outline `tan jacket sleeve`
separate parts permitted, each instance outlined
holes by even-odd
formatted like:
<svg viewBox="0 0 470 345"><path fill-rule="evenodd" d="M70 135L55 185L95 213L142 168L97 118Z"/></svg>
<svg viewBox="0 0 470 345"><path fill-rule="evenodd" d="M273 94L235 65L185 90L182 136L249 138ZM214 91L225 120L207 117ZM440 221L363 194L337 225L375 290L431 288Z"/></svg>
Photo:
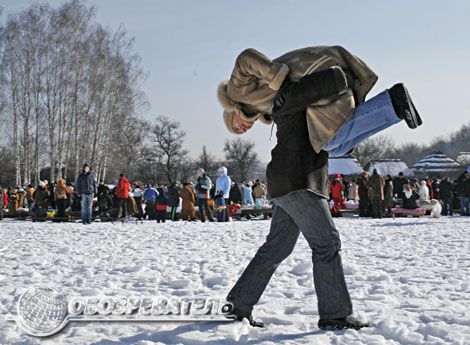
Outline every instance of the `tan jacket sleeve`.
<svg viewBox="0 0 470 345"><path fill-rule="evenodd" d="M282 83L289 72L288 66L282 63L276 62L273 61L263 54L252 48L250 48L245 50L237 57L228 86L228 92L229 96L235 96L235 100L239 94L245 95L257 88L259 84L267 84L269 88L275 91L279 90Z"/></svg>

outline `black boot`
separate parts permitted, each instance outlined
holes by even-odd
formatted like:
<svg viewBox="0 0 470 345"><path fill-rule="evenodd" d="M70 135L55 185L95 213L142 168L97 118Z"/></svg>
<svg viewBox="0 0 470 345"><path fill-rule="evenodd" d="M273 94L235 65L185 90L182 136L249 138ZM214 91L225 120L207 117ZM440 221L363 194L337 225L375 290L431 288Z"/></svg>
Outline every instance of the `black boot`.
<svg viewBox="0 0 470 345"><path fill-rule="evenodd" d="M415 129L423 123L417 111L405 86L401 83L395 85L389 89L389 92L394 110L398 117L405 120L409 128Z"/></svg>
<svg viewBox="0 0 470 345"><path fill-rule="evenodd" d="M349 329L353 329L358 330L364 327L369 327L369 323L364 323L360 321L352 316L348 316L344 318L332 319L320 319L317 326L323 330L334 330Z"/></svg>
<svg viewBox="0 0 470 345"><path fill-rule="evenodd" d="M340 67L335 66L322 71L313 73L305 76L297 82L291 82L287 77L282 85L274 102L273 114L279 115L292 113L303 109L311 104L328 97L341 94L347 90L348 86L346 75Z"/></svg>
<svg viewBox="0 0 470 345"><path fill-rule="evenodd" d="M225 315L227 318L232 319L239 321L243 320L244 318L248 319L249 322L251 326L256 327L264 327L264 323L262 321L256 320L253 319L252 312L251 310L242 310L236 307L231 303L229 302L222 307L222 311Z"/></svg>

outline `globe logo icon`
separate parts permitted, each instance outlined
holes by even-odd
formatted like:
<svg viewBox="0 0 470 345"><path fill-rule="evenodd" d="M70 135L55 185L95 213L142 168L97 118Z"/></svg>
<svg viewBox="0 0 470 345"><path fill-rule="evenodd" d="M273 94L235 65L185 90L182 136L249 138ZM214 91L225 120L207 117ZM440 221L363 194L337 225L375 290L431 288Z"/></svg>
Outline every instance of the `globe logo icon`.
<svg viewBox="0 0 470 345"><path fill-rule="evenodd" d="M45 336L53 334L57 332L65 326L67 322L67 301L64 295L55 289L47 288L31 288L21 295L18 305L18 318L20 327L26 332L35 336Z"/></svg>

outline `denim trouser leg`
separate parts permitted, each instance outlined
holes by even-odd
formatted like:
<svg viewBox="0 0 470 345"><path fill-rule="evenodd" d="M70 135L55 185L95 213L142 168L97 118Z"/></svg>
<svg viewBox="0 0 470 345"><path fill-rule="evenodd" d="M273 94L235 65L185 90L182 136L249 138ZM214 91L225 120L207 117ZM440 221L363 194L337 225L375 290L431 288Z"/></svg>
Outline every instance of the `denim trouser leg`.
<svg viewBox="0 0 470 345"><path fill-rule="evenodd" d="M297 241L299 234L299 230L292 218L281 208L276 206L274 210L269 234L267 235L265 243L261 246L236 283L228 295L227 300L232 301L239 308L245 310L251 310L258 301L275 271L281 262L290 255Z"/></svg>
<svg viewBox="0 0 470 345"><path fill-rule="evenodd" d="M91 222L92 214L92 212L93 194L82 194L81 204L81 208L82 222Z"/></svg>
<svg viewBox="0 0 470 345"><path fill-rule="evenodd" d="M266 241L260 248L228 296L228 300L232 301L238 308L250 310L258 301L276 268L292 251L299 235L299 230L303 234L312 250L313 274L320 318L325 319L345 317L352 314L352 306L345 280L339 251L341 246L339 235L334 225L326 200L304 189L275 199L276 205L273 215L270 232L267 237Z"/></svg>
<svg viewBox="0 0 470 345"><path fill-rule="evenodd" d="M329 153L330 157L338 157L344 155L354 148L364 140L381 131L401 121L394 111L389 92L386 90L369 100L356 107L353 113L349 118L339 129L335 136L327 143L322 148Z"/></svg>

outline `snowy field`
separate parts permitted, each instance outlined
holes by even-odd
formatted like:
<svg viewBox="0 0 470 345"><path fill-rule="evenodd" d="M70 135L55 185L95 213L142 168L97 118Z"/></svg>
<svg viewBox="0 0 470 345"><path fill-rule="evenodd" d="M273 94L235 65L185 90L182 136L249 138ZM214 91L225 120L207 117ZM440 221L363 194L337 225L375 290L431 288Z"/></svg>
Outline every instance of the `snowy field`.
<svg viewBox="0 0 470 345"><path fill-rule="evenodd" d="M13 322L0 321L0 344L210 344L219 345L240 343L247 344L369 344L470 344L470 259L469 254L470 218L443 218L362 220L357 218L345 218L335 220L342 237L344 268L356 315L362 320L373 322L374 327L359 331L321 331L317 327L318 316L312 278L311 252L301 236L293 253L278 269L253 314L267 324L265 329L252 328L246 323L71 323L61 332L49 338L41 339L27 336ZM0 223L0 292L3 306L13 310L19 295L32 286L48 286L57 288L67 295L93 296L123 294L224 297L268 233L270 221L252 221L212 224L177 222L157 225L154 221L141 224L124 224L96 223L92 225L39 223L6 220Z"/></svg>

